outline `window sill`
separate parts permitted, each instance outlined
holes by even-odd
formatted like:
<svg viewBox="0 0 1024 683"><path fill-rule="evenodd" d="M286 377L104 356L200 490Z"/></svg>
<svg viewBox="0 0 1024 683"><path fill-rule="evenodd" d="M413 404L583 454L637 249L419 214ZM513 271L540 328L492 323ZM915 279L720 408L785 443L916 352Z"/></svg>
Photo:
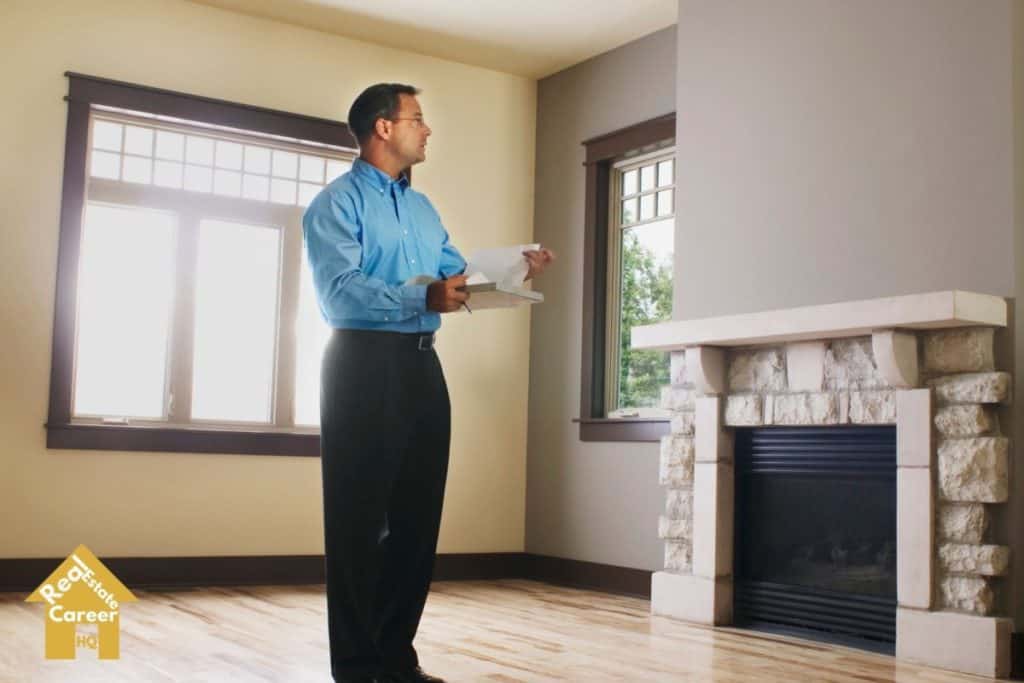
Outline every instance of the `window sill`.
<svg viewBox="0 0 1024 683"><path fill-rule="evenodd" d="M320 434L252 430L246 431L217 429L181 428L122 425L47 424L47 448L119 451L141 451L318 457L320 453Z"/></svg>
<svg viewBox="0 0 1024 683"><path fill-rule="evenodd" d="M670 434L670 420L665 418L573 418L573 422L579 423L579 437L581 441L588 442L659 442L662 436Z"/></svg>

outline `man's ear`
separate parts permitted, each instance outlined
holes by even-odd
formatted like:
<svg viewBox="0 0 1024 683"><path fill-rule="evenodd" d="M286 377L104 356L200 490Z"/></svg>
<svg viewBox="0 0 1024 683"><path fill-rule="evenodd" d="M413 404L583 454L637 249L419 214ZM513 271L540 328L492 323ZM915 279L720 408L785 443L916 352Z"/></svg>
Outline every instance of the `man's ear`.
<svg viewBox="0 0 1024 683"><path fill-rule="evenodd" d="M378 118L375 122L375 131L378 136L385 140L389 140L391 129L391 122L383 118Z"/></svg>

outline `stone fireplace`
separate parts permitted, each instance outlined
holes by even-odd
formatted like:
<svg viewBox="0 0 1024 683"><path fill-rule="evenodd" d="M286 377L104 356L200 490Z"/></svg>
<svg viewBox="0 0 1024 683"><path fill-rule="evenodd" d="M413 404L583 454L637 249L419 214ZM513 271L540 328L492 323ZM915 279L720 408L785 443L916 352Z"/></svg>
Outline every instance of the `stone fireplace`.
<svg viewBox="0 0 1024 683"><path fill-rule="evenodd" d="M994 336L1007 324L1007 302L999 297L950 291L645 326L633 330L633 347L671 351L671 384L663 390L663 405L672 411L671 432L661 443L660 484L666 488L666 505L657 530L665 545L665 566L652 577L652 612L710 625L733 625L736 612L736 445L744 430L850 429L855 426L894 425L896 433L895 474L895 653L898 658L975 674L1005 676L1009 673L1012 620L1006 617L1004 593L1011 560L1007 540L990 521L1009 497L1009 440L999 428L1011 399L1010 375L995 367ZM824 551L839 555L853 551L834 538ZM871 546L862 550L884 563L884 548Z"/></svg>

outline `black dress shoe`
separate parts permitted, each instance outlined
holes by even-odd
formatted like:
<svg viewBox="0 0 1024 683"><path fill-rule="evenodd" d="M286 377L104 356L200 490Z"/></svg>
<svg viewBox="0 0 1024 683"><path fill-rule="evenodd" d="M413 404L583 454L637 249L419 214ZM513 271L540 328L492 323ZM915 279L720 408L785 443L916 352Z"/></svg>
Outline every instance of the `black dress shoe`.
<svg viewBox="0 0 1024 683"><path fill-rule="evenodd" d="M425 672L418 666L410 669L392 670L388 670L382 673L377 679L382 683L446 683L444 679L430 675Z"/></svg>

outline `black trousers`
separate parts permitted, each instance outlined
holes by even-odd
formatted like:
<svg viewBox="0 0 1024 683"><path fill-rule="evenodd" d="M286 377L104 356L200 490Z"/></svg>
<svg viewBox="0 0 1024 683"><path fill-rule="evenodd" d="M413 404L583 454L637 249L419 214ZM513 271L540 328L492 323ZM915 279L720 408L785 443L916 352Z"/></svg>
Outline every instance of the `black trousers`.
<svg viewBox="0 0 1024 683"><path fill-rule="evenodd" d="M448 464L450 433L450 406L447 386L430 336L356 330L335 330L325 350L321 379L321 439L328 618L332 675L337 679L363 674L382 666L399 667L419 665L413 642L427 597L433 571Z"/></svg>

